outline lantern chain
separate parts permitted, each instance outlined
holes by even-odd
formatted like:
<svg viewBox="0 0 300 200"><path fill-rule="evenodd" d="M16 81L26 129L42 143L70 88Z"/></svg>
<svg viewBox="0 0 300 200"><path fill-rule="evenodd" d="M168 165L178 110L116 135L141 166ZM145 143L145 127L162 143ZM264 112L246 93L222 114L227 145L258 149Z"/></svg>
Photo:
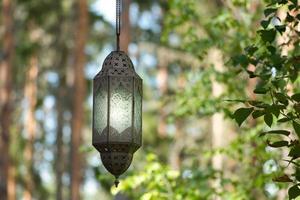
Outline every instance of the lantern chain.
<svg viewBox="0 0 300 200"><path fill-rule="evenodd" d="M120 49L120 39L121 23L121 8L122 0L116 0L116 30L117 42L116 40L117 44L117 51L121 50Z"/></svg>

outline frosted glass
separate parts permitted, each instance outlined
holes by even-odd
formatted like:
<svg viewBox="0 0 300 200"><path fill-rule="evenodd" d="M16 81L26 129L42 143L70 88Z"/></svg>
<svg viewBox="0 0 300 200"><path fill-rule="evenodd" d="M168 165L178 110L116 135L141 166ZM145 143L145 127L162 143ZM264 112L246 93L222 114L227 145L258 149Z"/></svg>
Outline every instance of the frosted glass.
<svg viewBox="0 0 300 200"><path fill-rule="evenodd" d="M120 82L117 87L113 90L111 92L110 116L110 126L114 129L120 134L128 128L132 126L131 124L132 122L132 93L124 85L124 83Z"/></svg>
<svg viewBox="0 0 300 200"><path fill-rule="evenodd" d="M107 100L108 102L107 93L107 79L105 78L101 80L101 81L96 87L95 85L94 108L94 129L96 130L97 134L101 135L103 130L106 128L107 124Z"/></svg>
<svg viewBox="0 0 300 200"><path fill-rule="evenodd" d="M134 96L135 100L134 109L134 129L135 129L134 140L135 143L140 144L141 142L142 116L142 87L141 80L137 79L136 78Z"/></svg>

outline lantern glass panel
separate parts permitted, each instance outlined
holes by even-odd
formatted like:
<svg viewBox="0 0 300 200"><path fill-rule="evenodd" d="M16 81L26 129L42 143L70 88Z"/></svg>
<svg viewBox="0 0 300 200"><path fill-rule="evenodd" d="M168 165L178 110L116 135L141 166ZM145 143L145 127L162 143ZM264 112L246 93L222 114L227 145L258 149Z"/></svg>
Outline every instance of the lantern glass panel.
<svg viewBox="0 0 300 200"><path fill-rule="evenodd" d="M142 127L142 82L140 79L136 79L135 83L134 96L135 99L134 104L134 133L135 131L134 138L134 142L139 145L141 145L142 135L141 137Z"/></svg>
<svg viewBox="0 0 300 200"><path fill-rule="evenodd" d="M94 105L94 119L93 117L94 123L94 129L98 135L105 135L105 133L102 133L103 131L107 126L107 110L108 104L107 85L107 78L102 77L101 81L97 81L95 86Z"/></svg>
<svg viewBox="0 0 300 200"><path fill-rule="evenodd" d="M132 141L132 134L131 136L132 129L132 125L133 103L132 86L133 82L131 77L111 77L110 92L111 92L110 97L110 127L109 140L112 141L128 142Z"/></svg>

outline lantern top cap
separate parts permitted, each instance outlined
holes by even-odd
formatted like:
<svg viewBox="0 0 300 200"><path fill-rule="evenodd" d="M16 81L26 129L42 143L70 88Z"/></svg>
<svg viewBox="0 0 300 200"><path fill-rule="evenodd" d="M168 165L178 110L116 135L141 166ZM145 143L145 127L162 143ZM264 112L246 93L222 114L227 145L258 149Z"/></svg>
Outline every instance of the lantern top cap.
<svg viewBox="0 0 300 200"><path fill-rule="evenodd" d="M105 76L126 76L135 77L140 79L139 75L135 72L133 64L131 60L127 54L123 51L112 51L105 59L101 70L96 76L94 79Z"/></svg>

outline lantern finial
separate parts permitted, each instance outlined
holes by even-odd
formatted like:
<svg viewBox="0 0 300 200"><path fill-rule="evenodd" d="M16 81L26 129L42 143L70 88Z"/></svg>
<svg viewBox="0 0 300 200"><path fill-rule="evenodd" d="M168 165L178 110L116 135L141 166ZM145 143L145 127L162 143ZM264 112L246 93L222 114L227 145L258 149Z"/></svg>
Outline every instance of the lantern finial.
<svg viewBox="0 0 300 200"><path fill-rule="evenodd" d="M116 189L117 188L120 182L119 183L118 176L115 176L115 183L114 181L115 185Z"/></svg>

